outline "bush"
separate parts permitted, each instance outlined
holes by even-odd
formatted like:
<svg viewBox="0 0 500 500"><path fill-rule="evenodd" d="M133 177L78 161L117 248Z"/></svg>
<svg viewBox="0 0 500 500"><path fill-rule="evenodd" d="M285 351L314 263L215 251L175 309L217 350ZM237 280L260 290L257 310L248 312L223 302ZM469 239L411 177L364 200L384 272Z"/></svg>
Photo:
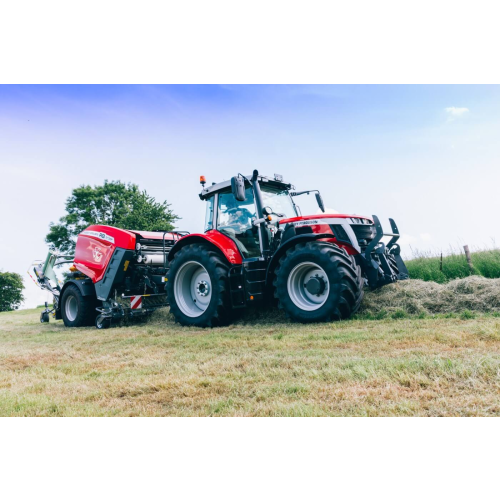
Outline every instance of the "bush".
<svg viewBox="0 0 500 500"><path fill-rule="evenodd" d="M22 277L18 273L0 272L0 312L10 311L18 309L24 299L22 293L24 286Z"/></svg>

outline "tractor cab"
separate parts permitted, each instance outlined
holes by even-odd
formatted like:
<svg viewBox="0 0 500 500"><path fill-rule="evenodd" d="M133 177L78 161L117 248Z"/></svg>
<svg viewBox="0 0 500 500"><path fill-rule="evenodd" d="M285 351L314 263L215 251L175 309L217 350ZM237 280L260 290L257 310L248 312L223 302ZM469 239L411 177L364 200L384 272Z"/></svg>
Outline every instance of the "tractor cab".
<svg viewBox="0 0 500 500"><path fill-rule="evenodd" d="M203 188L199 198L207 202L205 224L205 231L216 230L232 239L236 244L244 259L263 258L275 247L283 229L280 225L281 220L299 217L300 213L298 206L293 202L293 196L300 193L295 193L292 185L284 182L279 174L271 178L255 175L253 176L237 176L230 181L221 182L205 188L205 177L200 177ZM240 191L238 194L236 185Z"/></svg>

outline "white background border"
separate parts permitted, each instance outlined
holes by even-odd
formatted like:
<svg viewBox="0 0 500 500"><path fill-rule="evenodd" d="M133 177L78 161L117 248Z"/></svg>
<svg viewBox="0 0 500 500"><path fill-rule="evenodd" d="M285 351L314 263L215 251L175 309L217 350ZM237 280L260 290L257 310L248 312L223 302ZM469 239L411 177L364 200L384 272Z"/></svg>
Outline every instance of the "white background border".
<svg viewBox="0 0 500 500"><path fill-rule="evenodd" d="M0 4L0 81L4 83L446 83L499 83L498 49L500 45L497 14L494 2L437 1L401 2L265 1L241 2L234 1L86 1L19 1ZM498 493L498 419L17 419L1 419L1 496L6 499L215 498L231 499L290 498L482 498Z"/></svg>

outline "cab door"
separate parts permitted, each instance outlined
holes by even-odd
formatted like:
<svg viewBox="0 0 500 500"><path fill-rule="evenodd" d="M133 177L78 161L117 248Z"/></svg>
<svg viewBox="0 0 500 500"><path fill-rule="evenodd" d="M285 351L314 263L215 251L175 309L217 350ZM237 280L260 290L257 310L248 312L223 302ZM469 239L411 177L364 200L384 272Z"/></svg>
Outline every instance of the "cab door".
<svg viewBox="0 0 500 500"><path fill-rule="evenodd" d="M216 229L227 236L234 240L238 247L244 258L249 258L260 257L262 254L258 228L254 226L252 221L256 218L256 210L252 188L248 187L246 190L246 200L243 202L236 200L230 189L219 192L217 196L217 212Z"/></svg>

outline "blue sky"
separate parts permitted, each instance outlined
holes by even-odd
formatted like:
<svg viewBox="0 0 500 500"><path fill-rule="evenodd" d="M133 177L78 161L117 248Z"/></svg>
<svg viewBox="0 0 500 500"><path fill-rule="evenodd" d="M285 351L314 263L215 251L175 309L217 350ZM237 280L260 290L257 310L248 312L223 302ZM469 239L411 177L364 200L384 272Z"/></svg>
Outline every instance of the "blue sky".
<svg viewBox="0 0 500 500"><path fill-rule="evenodd" d="M328 208L343 212L380 216L384 220L394 216L404 236L404 253L411 255L411 249L443 251L466 243L473 247L492 246L494 238L500 243L500 227L497 223L500 145L500 86L378 86L372 85L294 86L75 86L0 86L0 171L1 175L0 218L0 268L24 274L31 260L45 256L44 238L50 221L56 221L64 212L64 203L73 188L81 184L100 184L106 179L136 183L159 200L167 200L182 218L178 227L193 232L202 230L204 207L198 198L200 174L206 175L209 182L227 179L239 172L247 173L256 168L263 174L281 173L299 189L320 188ZM303 212L315 213L314 197L299 199ZM30 285L28 306L41 300Z"/></svg>

